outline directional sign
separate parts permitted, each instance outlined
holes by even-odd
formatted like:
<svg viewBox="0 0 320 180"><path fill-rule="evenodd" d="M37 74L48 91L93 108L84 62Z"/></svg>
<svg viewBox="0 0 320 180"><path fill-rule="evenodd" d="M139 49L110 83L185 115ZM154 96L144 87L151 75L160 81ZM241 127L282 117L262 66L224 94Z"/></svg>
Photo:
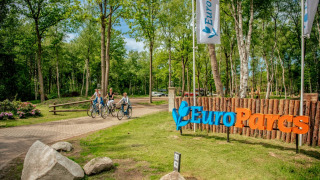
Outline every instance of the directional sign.
<svg viewBox="0 0 320 180"><path fill-rule="evenodd" d="M177 152L174 152L174 166L173 170L179 172L180 172L180 168L181 158L181 154Z"/></svg>

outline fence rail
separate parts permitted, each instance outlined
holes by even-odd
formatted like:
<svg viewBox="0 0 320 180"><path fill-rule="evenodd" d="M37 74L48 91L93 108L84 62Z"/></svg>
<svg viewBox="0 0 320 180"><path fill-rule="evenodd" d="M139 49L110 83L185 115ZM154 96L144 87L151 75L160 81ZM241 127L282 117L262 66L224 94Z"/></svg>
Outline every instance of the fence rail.
<svg viewBox="0 0 320 180"><path fill-rule="evenodd" d="M286 115L299 115L299 110L300 100L270 99L259 99L237 98L230 98L208 97L199 97L195 100L197 101L197 106L203 106L203 109L207 111L218 111L235 112L235 108L246 108L250 109L254 113L273 114ZM320 146L320 133L319 129L320 111L320 101L307 101L302 102L304 103L303 114L310 117L309 124L309 130L307 134L303 134L302 143L312 146ZM238 134L247 136L263 138L268 139L274 139L281 140L288 143L294 143L296 137L295 133L284 133L278 130L266 131L268 130L253 130L248 127L248 121L244 121L244 127L242 128L230 127L230 134ZM204 130L215 133L227 133L227 128L223 125L219 125L197 124L197 129ZM175 100L176 107L180 107L181 101L187 101L189 105L193 105L193 97L177 97ZM193 129L193 124L189 124L181 128L184 129ZM292 127L293 123L291 122L285 122L285 126ZM273 129L278 129L277 124L278 123L274 123ZM191 113L184 119L186 120L191 118Z"/></svg>
<svg viewBox="0 0 320 180"><path fill-rule="evenodd" d="M55 116L57 112L75 112L88 111L84 109L68 109L56 110L56 107L69 105L80 104L92 101L90 100L85 100L83 101L79 101L67 103L61 104L56 104L54 103L53 105L49 105L49 109L51 107L53 107L53 110L49 110L49 112L53 112Z"/></svg>

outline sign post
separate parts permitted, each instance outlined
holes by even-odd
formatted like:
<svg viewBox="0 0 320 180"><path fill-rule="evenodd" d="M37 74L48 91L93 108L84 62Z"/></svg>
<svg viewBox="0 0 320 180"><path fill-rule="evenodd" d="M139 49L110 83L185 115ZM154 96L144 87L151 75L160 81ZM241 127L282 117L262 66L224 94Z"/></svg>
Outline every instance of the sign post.
<svg viewBox="0 0 320 180"><path fill-rule="evenodd" d="M181 154L177 152L174 152L174 165L173 170L179 172L180 172L181 157Z"/></svg>

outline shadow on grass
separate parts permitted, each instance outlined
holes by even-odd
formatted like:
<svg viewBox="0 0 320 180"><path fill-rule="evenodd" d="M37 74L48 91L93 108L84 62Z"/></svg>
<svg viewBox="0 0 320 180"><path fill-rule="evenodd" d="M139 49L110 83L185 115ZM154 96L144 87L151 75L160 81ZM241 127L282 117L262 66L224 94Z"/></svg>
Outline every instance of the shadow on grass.
<svg viewBox="0 0 320 180"><path fill-rule="evenodd" d="M261 145L266 148L277 149L279 150L290 151L296 152L296 148L286 147L269 143L261 142L251 142L246 140L242 140L236 139L230 137L229 139L231 144L234 140L234 142L238 142L250 145ZM182 136L191 137L200 137L208 139L222 140L227 142L227 138L225 137L214 136L210 136L202 134L182 134ZM300 154L303 154L307 156L312 157L316 159L320 160L320 154L318 151L310 150L300 149Z"/></svg>

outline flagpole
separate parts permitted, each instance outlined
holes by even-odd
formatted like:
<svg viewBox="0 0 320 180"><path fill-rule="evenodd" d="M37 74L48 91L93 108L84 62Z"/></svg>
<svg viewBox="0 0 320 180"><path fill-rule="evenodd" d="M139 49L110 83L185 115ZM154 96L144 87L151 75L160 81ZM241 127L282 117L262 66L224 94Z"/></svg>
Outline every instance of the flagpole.
<svg viewBox="0 0 320 180"><path fill-rule="evenodd" d="M195 86L195 34L194 36L195 28L194 12L194 0L192 0L192 20L193 28L192 32L193 40L193 105L196 106L196 101ZM194 122L194 133L196 130L196 125Z"/></svg>
<svg viewBox="0 0 320 180"><path fill-rule="evenodd" d="M301 87L300 94L301 92L300 99L300 116L303 116L303 112L304 94L304 58L305 50L304 45L305 47L304 30L304 23L305 9L304 0L301 0L301 35ZM302 145L302 134L299 134L299 138L296 137L296 143L297 147ZM298 151L298 148L297 149Z"/></svg>

